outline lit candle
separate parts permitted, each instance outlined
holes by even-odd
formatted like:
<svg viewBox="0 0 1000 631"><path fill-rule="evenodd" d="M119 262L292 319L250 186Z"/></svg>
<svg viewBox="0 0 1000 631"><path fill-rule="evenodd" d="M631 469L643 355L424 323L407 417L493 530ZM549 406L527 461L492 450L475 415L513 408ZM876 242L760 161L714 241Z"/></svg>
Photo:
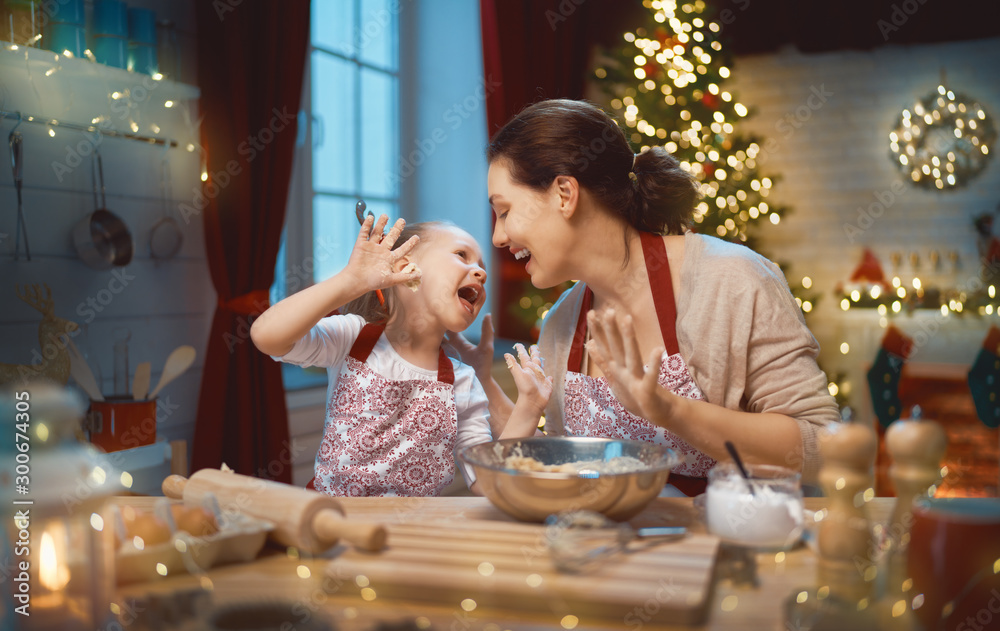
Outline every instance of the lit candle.
<svg viewBox="0 0 1000 631"><path fill-rule="evenodd" d="M31 599L30 613L24 628L34 630L69 630L82 629L81 620L71 612L70 604L65 590L70 578L69 568L66 564L65 530L61 524L54 524L42 533L39 548L37 581Z"/></svg>

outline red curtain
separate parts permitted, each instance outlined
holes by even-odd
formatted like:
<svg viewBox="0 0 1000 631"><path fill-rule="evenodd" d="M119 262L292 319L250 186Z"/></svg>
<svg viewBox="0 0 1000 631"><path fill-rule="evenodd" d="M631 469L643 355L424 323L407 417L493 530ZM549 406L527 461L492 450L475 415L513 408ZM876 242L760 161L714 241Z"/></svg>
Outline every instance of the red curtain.
<svg viewBox="0 0 1000 631"><path fill-rule="evenodd" d="M525 106L546 98L566 98L579 99L584 97L591 46L601 31L609 11L620 11L619 4L582 2L570 0L481 0L481 19L484 59L484 73L487 84L500 83L499 88L487 95L487 112L488 132L491 136ZM499 270L499 290L493 308L498 337L517 340L534 340L538 336L530 322L512 315L512 309L531 287L523 263L515 261L508 251L494 248L493 270Z"/></svg>
<svg viewBox="0 0 1000 631"><path fill-rule="evenodd" d="M240 3L195 2L197 14L198 78L201 91L201 138L207 153L208 179L202 187L207 203L203 211L207 255L218 302L208 343L193 444L192 471L225 463L240 473L291 482L292 467L286 406L279 364L257 351L249 337L250 320L268 307L268 289L272 283L290 182L298 112L309 37L309 0L246 0Z"/></svg>

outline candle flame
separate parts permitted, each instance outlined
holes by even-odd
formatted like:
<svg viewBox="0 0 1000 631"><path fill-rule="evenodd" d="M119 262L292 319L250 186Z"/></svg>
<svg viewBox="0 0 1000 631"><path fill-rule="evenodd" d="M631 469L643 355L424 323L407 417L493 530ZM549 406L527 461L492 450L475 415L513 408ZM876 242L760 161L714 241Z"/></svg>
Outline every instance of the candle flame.
<svg viewBox="0 0 1000 631"><path fill-rule="evenodd" d="M59 591L68 583L69 577L68 567L61 565L57 557L55 542L52 535L47 531L42 534L40 552L39 580L44 587L51 591Z"/></svg>

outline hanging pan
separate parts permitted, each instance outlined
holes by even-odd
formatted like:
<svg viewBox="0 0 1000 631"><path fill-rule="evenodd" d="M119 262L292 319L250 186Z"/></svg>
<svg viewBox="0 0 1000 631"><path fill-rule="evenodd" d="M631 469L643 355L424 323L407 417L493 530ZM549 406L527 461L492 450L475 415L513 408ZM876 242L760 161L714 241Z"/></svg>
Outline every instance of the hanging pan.
<svg viewBox="0 0 1000 631"><path fill-rule="evenodd" d="M103 165L100 153L95 149L92 170L95 210L87 215L76 224L73 231L73 240L78 255L83 262L95 269L103 270L127 265L133 258L134 246L132 235L128 227L120 217L107 209L103 176ZM97 194L99 181L101 195L99 204Z"/></svg>
<svg viewBox="0 0 1000 631"><path fill-rule="evenodd" d="M168 160L165 156L161 163L161 218L155 223L151 229L149 240L150 255L157 260L168 260L177 255L183 244L183 234L177 221L169 214L169 198L172 188L170 165Z"/></svg>

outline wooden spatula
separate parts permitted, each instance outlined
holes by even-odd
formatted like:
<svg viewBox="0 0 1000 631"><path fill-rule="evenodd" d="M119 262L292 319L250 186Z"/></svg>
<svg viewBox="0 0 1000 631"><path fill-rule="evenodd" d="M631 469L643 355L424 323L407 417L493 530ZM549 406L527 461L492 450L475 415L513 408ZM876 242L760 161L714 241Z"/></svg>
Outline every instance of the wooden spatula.
<svg viewBox="0 0 1000 631"><path fill-rule="evenodd" d="M195 359L196 352L193 346L185 345L177 348L168 356L159 382L153 391L149 394L149 398L153 398L159 393L162 388L175 379L192 365Z"/></svg>
<svg viewBox="0 0 1000 631"><path fill-rule="evenodd" d="M135 401L145 400L149 391L150 382L151 366L150 362L141 362L136 367L133 378L132 393Z"/></svg>

